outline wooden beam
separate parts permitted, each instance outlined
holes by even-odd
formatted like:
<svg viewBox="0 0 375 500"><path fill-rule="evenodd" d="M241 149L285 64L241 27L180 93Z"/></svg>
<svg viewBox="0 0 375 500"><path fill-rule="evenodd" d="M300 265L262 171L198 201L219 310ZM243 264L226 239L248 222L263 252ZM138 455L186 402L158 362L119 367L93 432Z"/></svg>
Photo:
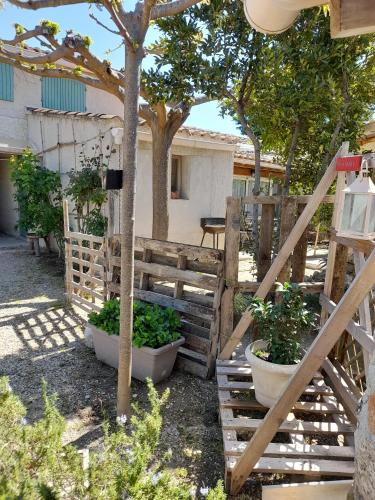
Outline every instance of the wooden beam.
<svg viewBox="0 0 375 500"><path fill-rule="evenodd" d="M322 362L327 356L344 330L368 292L375 283L375 250L374 250L325 324L301 362L297 370L278 400L265 416L262 426L255 432L244 453L233 468L231 479L231 494L237 494L276 433L281 422L285 420L290 410L299 398L315 373L320 367Z"/></svg>
<svg viewBox="0 0 375 500"><path fill-rule="evenodd" d="M296 246L293 252L292 261L292 274L291 281L294 283L303 282L304 280L306 264L308 244L308 226L303 233ZM305 204L298 204L297 209L298 213L298 217L301 215L305 207Z"/></svg>
<svg viewBox="0 0 375 500"><path fill-rule="evenodd" d="M303 293L309 294L316 293L322 293L324 286L324 282L299 282L298 285L301 289ZM258 289L262 282L238 282L238 291L243 292L250 292L255 293ZM276 291L276 285L273 285L269 291Z"/></svg>
<svg viewBox="0 0 375 500"><path fill-rule="evenodd" d="M344 156L348 153L348 143L343 143L324 174L316 189L296 223L287 240L272 264L256 294L259 298L265 298L273 285L279 273L283 267L316 211L323 199L332 183L336 177L336 158ZM229 359L237 345L250 325L252 320L251 312L248 309L242 316L240 321L219 356L222 359Z"/></svg>
<svg viewBox="0 0 375 500"><path fill-rule="evenodd" d="M324 293L327 297L331 297L332 286L335 267L337 243L333 240L330 240L329 244L326 268L325 277ZM332 226L336 231L341 211L341 206L343 199L343 190L346 185L346 172L338 172L336 184L335 202L332 219ZM321 313L320 322L321 327L325 322L328 316L327 315L324 309Z"/></svg>
<svg viewBox="0 0 375 500"><path fill-rule="evenodd" d="M265 205L269 204L276 205L281 203L282 196L265 196L261 195L257 196L251 195L244 197L240 198L243 205L244 204L258 204ZM294 196L292 195L288 196L288 199L293 200L298 204L307 204L314 195L314 194L310 195L298 195ZM332 204L334 201L334 195L325 195L322 199L321 203L327 203Z"/></svg>
<svg viewBox="0 0 375 500"><path fill-rule="evenodd" d="M332 38L339 38L352 36L371 33L375 32L375 12L373 0L330 0L330 25Z"/></svg>
<svg viewBox="0 0 375 500"><path fill-rule="evenodd" d="M295 223L296 217L296 212L297 206L296 201L292 198L286 197L282 197L281 208L280 232L279 235L279 252L288 238L290 234ZM277 280L282 283L290 280L291 264L291 258L289 257L277 276Z"/></svg>
<svg viewBox="0 0 375 500"><path fill-rule="evenodd" d="M350 238L338 235L336 229L331 229L330 234L330 238L339 243L343 245L363 253L367 255L371 253L371 252L375 247L375 242L368 240Z"/></svg>
<svg viewBox="0 0 375 500"><path fill-rule="evenodd" d="M364 327L357 323L350 319L346 327L347 332L371 355L375 350L375 340L372 336ZM337 305L322 293L320 296L320 303L327 312L329 314L333 313Z"/></svg>
<svg viewBox="0 0 375 500"><path fill-rule="evenodd" d="M273 229L274 225L275 209L275 205L267 204L262 207L262 212L261 217L260 230L258 266L258 276L257 274L258 281L262 281L264 278L271 264L272 244Z"/></svg>
<svg viewBox="0 0 375 500"><path fill-rule="evenodd" d="M335 394L338 399L344 407L351 422L356 423L357 421L357 416L356 414L358 401L353 395L349 389L348 385L345 380L340 374L335 366L331 362L328 358L323 362L322 366L329 378L335 390Z"/></svg>

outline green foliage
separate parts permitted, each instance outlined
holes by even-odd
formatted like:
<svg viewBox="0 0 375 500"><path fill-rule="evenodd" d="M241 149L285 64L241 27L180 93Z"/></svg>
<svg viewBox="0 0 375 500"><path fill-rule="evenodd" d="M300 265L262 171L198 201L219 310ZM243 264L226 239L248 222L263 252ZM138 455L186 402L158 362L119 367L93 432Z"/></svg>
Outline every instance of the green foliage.
<svg viewBox="0 0 375 500"><path fill-rule="evenodd" d="M41 237L47 236L51 234L55 237L59 247L63 247L63 224L62 197L60 177L59 173L50 171L42 166L39 159L31 151L27 149L19 156L12 156L10 160L11 170L11 177L16 189L15 198L18 204L19 210L19 217L18 226L21 231L32 232Z"/></svg>
<svg viewBox="0 0 375 500"><path fill-rule="evenodd" d="M95 326L105 331L110 335L119 335L120 306L120 303L118 299L111 299L105 302L100 312L98 313L94 311L90 312L88 318L89 322Z"/></svg>
<svg viewBox="0 0 375 500"><path fill-rule="evenodd" d="M133 308L133 344L139 348L144 346L157 349L182 337L178 330L181 326L181 321L179 315L171 308L163 308L157 305L152 305L139 301L134 301ZM93 311L89 315L89 322L111 335L119 335L120 306L118 299L111 299L104 304L102 310L98 313Z"/></svg>
<svg viewBox="0 0 375 500"><path fill-rule="evenodd" d="M181 470L174 473L167 469L169 452L161 459L156 459L162 424L161 410L168 398L170 392L166 391L160 397L149 380L148 385L150 411L145 411L134 406L134 414L131 418L129 432L125 430L126 418L120 417L115 429L111 431L108 422L103 425L104 439L99 451L90 451L88 467L84 469L81 455L73 445L63 443L63 435L65 428L65 420L58 411L56 405L56 397L47 395L45 384L43 388L44 416L34 424L30 424L25 420L26 410L18 398L11 390L7 378L1 377L0 385L0 498L9 499L46 499L73 498L79 500L116 500L120 498L131 498L135 500L185 500L192 499L191 486ZM221 482L207 494L210 500L224 500L225 496Z"/></svg>
<svg viewBox="0 0 375 500"><path fill-rule="evenodd" d="M49 34L54 36L58 34L60 30L58 23L48 20L42 20L40 23L40 25L46 28Z"/></svg>
<svg viewBox="0 0 375 500"><path fill-rule="evenodd" d="M78 229L81 233L86 231L97 236L103 236L106 228L106 218L100 214L100 208L106 200L107 194L102 185L102 181L101 177L102 171L101 156L97 157L83 157L81 161L81 170L72 169L69 173L69 184L64 193L74 201L77 218Z"/></svg>
<svg viewBox="0 0 375 500"><path fill-rule="evenodd" d="M158 348L177 340L182 336L178 331L181 326L180 317L173 308L163 308L157 305L151 305L135 300L133 308L133 344L139 348L145 346L153 348Z"/></svg>
<svg viewBox="0 0 375 500"><path fill-rule="evenodd" d="M86 35L82 37L82 39L84 43L86 48L89 48L93 43L93 41L91 37L87 35Z"/></svg>
<svg viewBox="0 0 375 500"><path fill-rule="evenodd" d="M88 234L92 234L98 236L104 236L107 228L107 218L101 213L100 208L93 208L89 213L89 214L84 217L84 223L83 227L84 233Z"/></svg>
<svg viewBox="0 0 375 500"><path fill-rule="evenodd" d="M274 304L270 301L266 302L258 297L253 298L251 306L252 313L256 323L258 325L260 334L267 344L269 354L268 361L284 365L294 364L300 360L300 344L299 339L304 330L314 325L312 313L305 306L301 289L298 285L294 284L285 283L279 284L278 291L281 295L281 302Z"/></svg>

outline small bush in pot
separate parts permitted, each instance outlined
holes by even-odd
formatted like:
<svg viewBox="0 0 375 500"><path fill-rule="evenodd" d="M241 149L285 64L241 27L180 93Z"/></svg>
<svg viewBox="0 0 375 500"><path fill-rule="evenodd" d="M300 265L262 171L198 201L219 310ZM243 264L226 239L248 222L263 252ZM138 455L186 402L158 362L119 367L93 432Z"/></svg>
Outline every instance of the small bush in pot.
<svg viewBox="0 0 375 500"><path fill-rule="evenodd" d="M295 371L298 363L301 359L300 341L302 333L313 325L313 316L304 303L301 288L295 284L285 283L278 286L278 291L281 295L281 300L274 304L255 297L250 306L253 317L258 328L261 339L254 342L246 349L246 356L252 367L256 399L265 406L269 407L273 405Z"/></svg>
<svg viewBox="0 0 375 500"><path fill-rule="evenodd" d="M156 383L169 376L173 368L179 346L185 342L179 331L182 323L177 312L171 308L164 308L157 305L153 305L135 300L133 308L133 354L132 375L139 380L145 381L148 376ZM109 365L118 368L118 339L120 326L120 308L118 299L113 299L106 302L99 313L94 312L90 313L88 327L92 332L93 341L97 357Z"/></svg>
<svg viewBox="0 0 375 500"><path fill-rule="evenodd" d="M267 353L259 353L259 357L266 358L267 361L284 365L291 365L299 362L301 358L300 351L300 339L302 333L312 326L313 322L313 317L311 313L305 306L301 289L297 284L284 283L279 285L277 290L281 295L281 302L274 304L269 301L267 302L257 297L252 300L251 306L252 314L259 329L260 335L267 344Z"/></svg>
<svg viewBox="0 0 375 500"><path fill-rule="evenodd" d="M171 308L163 308L157 305L152 305L139 301L134 301L133 308L133 345L139 348L144 347L148 347L156 349L175 341L182 336L178 330L181 326L181 321L177 312ZM119 335L120 305L118 299L111 299L105 303L100 313L94 312L89 313L89 322L93 325L105 331L109 335Z"/></svg>

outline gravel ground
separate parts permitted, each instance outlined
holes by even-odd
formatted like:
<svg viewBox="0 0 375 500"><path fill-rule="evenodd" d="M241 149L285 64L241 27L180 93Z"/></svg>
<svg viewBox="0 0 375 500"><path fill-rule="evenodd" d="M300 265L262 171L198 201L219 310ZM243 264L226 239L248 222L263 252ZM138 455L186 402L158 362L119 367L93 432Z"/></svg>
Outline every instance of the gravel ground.
<svg viewBox="0 0 375 500"><path fill-rule="evenodd" d="M32 421L40 417L42 411L41 390L41 378L47 379L49 391L59 394L58 406L68 423L65 439L80 447L96 447L101 439L101 422L105 414L114 417L117 379L116 371L97 360L92 350L88 349L83 342L83 327L86 319L79 314L80 310L64 307L64 292L63 269L54 256L43 255L39 258L28 254L27 248L16 240L0 237L0 375L8 375L12 386L28 409L28 418ZM214 381L205 381L184 373L176 372L165 382L158 385L160 392L169 386L171 394L164 413L164 428L161 440L162 448L173 448L172 467L186 467L189 476L195 484L211 486L223 477L224 469L221 430L218 421L217 387ZM147 396L144 383L133 381L133 399L143 405L147 405ZM253 498L243 494L240 498Z"/></svg>

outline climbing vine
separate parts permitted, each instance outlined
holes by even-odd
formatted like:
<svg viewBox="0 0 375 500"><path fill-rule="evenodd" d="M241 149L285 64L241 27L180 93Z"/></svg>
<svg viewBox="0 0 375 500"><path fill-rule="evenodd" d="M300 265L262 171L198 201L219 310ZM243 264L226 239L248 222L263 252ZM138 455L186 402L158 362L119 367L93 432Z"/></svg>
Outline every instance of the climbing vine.
<svg viewBox="0 0 375 500"><path fill-rule="evenodd" d="M101 212L101 208L107 198L106 192L102 186L103 168L102 155L91 157L83 156L81 160L81 170L72 169L69 173L69 184L64 193L71 198L75 206L74 211L76 215L77 224L79 232L89 233L98 236L103 236L105 232L107 224L107 219Z"/></svg>

